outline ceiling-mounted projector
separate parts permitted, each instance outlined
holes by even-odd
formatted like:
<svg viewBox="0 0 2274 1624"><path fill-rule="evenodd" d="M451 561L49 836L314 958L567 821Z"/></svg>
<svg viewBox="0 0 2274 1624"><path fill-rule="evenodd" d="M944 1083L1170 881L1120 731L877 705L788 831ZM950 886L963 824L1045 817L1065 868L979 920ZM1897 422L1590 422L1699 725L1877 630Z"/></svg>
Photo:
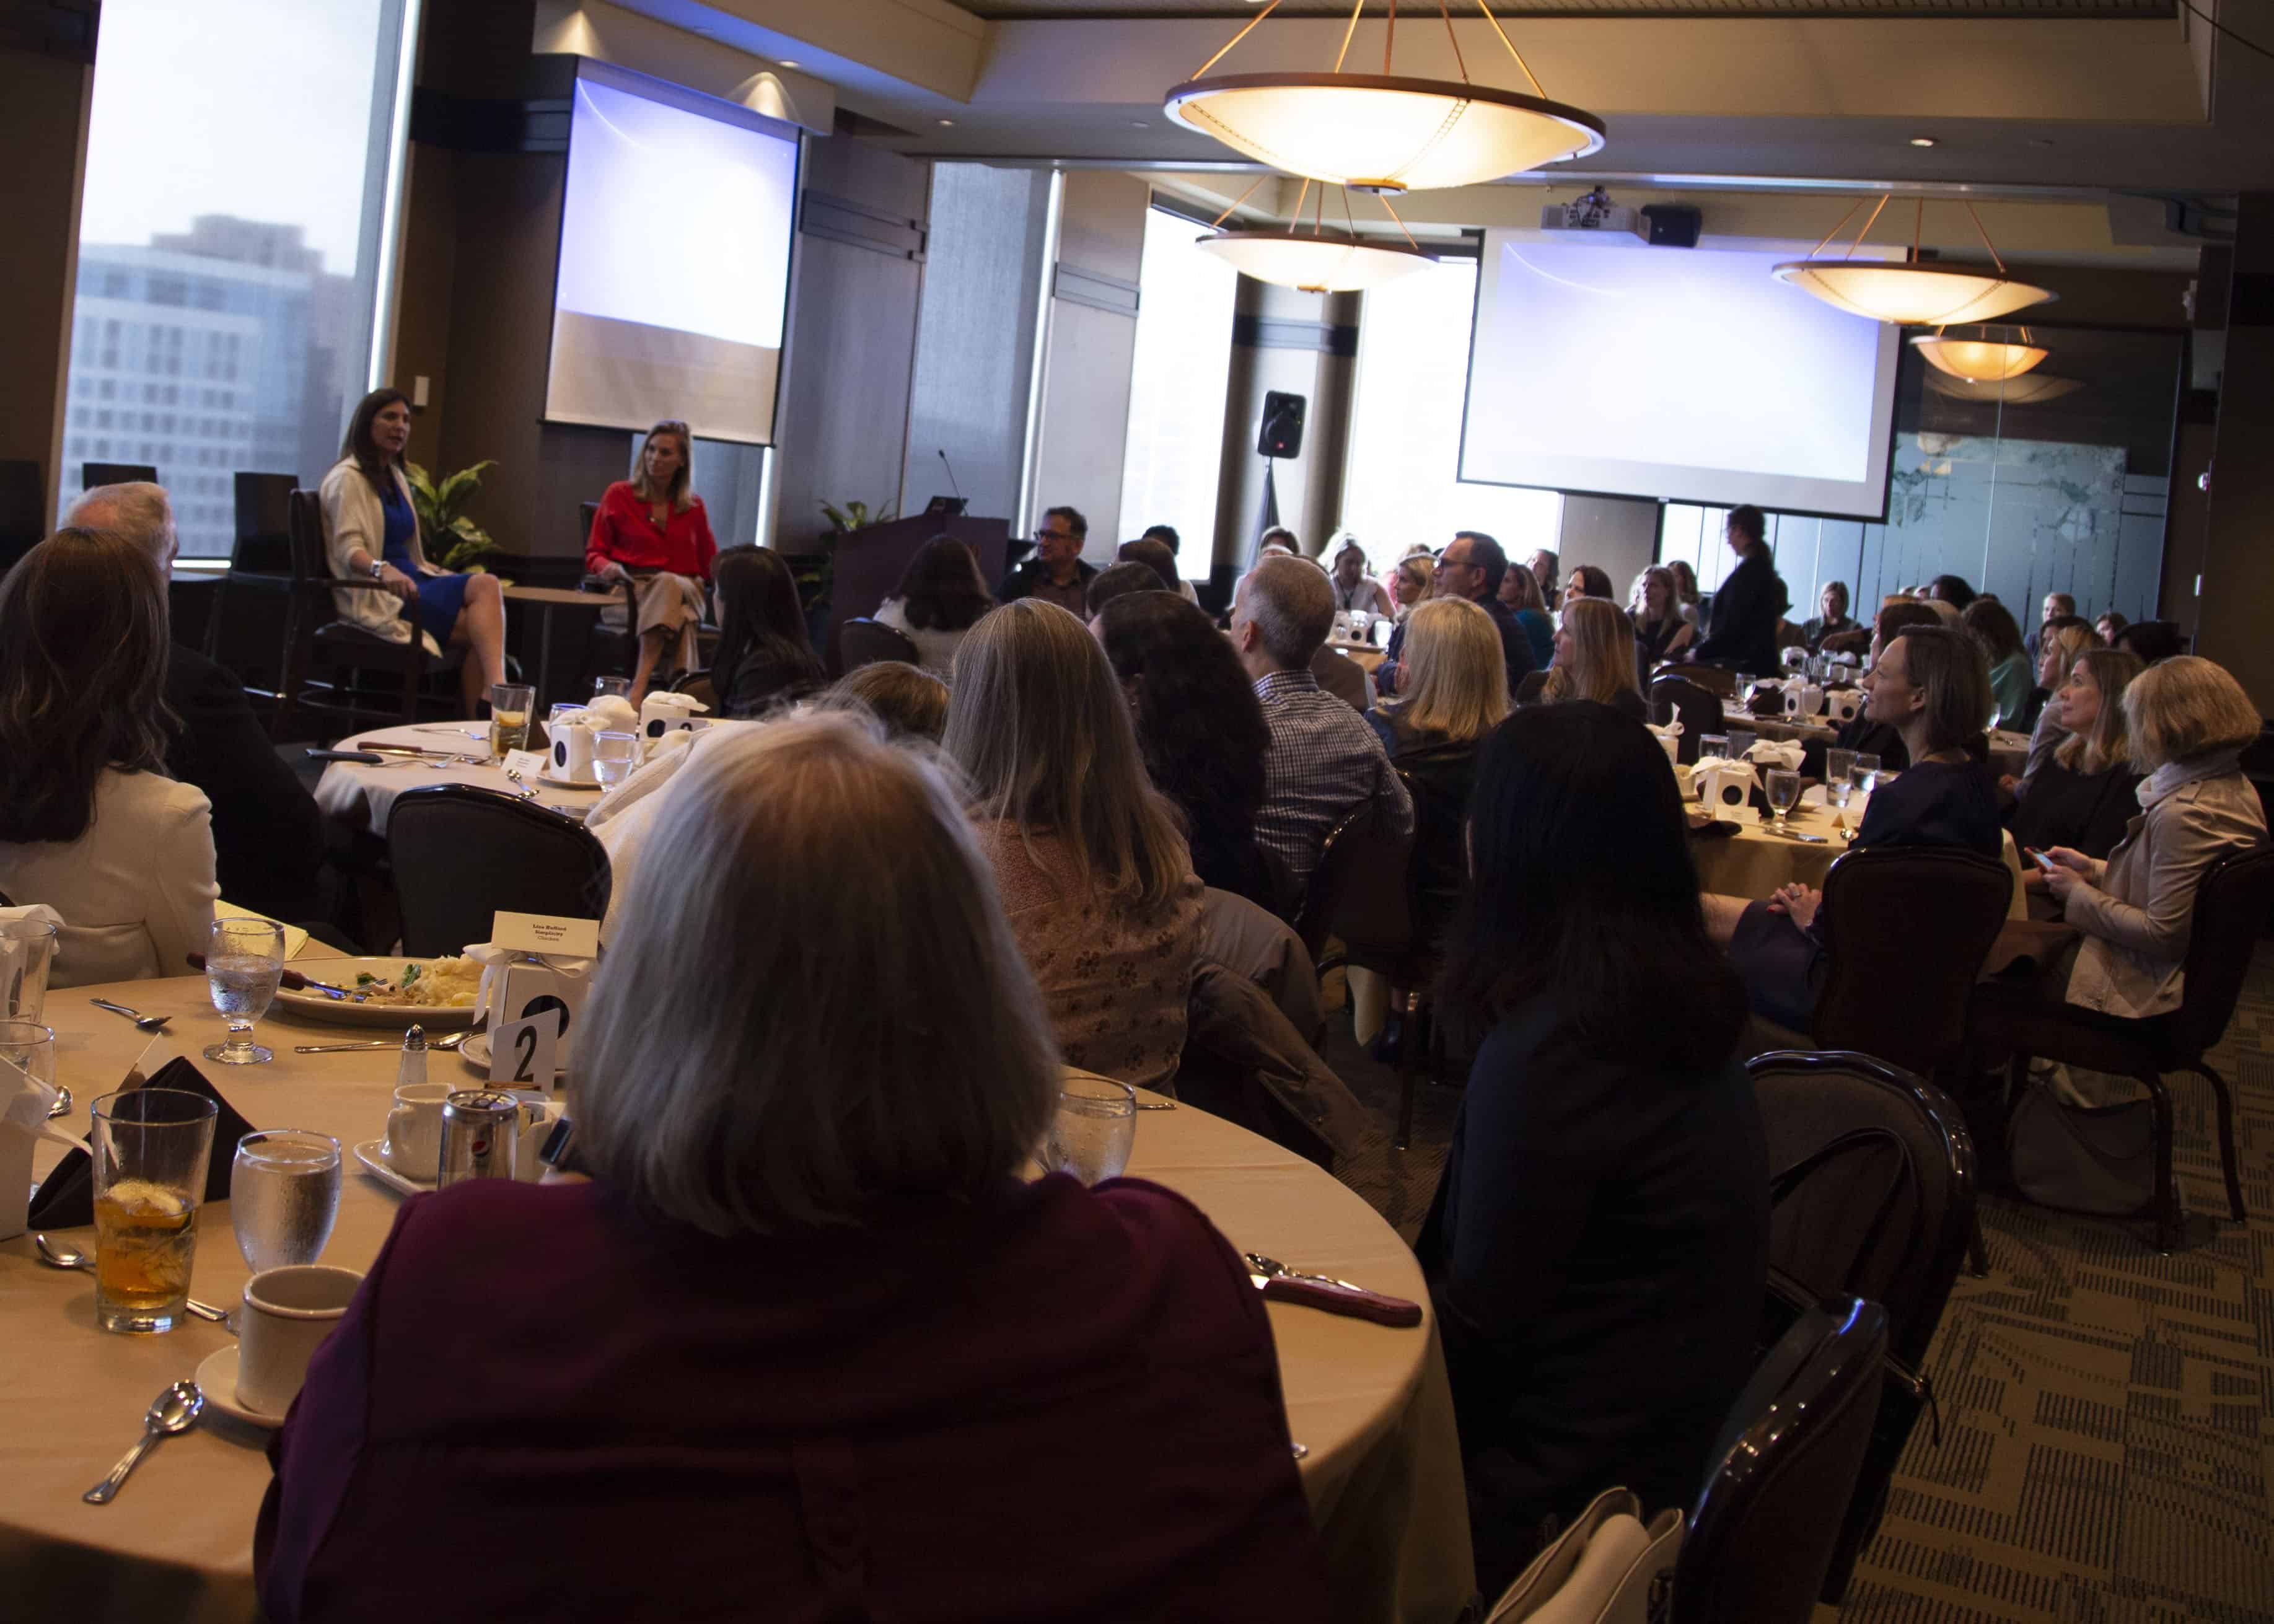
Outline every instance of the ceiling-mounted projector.
<svg viewBox="0 0 2274 1624"><path fill-rule="evenodd" d="M1586 233L1595 235L1636 235L1638 231L1638 215L1635 209L1613 204L1605 191L1599 187L1568 203L1543 206L1540 227L1543 231Z"/></svg>

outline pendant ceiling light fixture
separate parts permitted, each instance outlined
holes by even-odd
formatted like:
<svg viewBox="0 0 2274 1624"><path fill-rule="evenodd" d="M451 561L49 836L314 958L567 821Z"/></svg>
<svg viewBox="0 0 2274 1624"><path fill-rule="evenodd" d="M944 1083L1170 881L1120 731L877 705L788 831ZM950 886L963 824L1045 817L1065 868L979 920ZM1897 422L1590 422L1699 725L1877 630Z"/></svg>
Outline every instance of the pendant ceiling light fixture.
<svg viewBox="0 0 2274 1624"><path fill-rule="evenodd" d="M2005 380L1974 380L1931 369L1924 376L1927 386L1939 395L1960 401L2018 406L2040 403L2064 396L2083 387L2081 380L2051 375L2039 372Z"/></svg>
<svg viewBox="0 0 2274 1624"><path fill-rule="evenodd" d="M1983 338L1953 338L1939 327L1933 335L1916 336L1909 341L1930 365L1954 377L1973 382L2007 380L2029 372L2046 358L2049 351L2033 342L2028 328L2022 327L2018 342Z"/></svg>
<svg viewBox="0 0 2274 1624"><path fill-rule="evenodd" d="M1426 268L1436 261L1416 243L1384 198L1382 202L1405 237L1404 244L1367 242L1357 235L1344 189L1345 229L1329 235L1323 226L1324 184L1318 187L1318 207L1313 226L1306 230L1299 222L1312 183L1306 180L1288 228L1216 229L1198 239L1198 245L1250 277L1306 292L1327 293L1365 290ZM1213 222L1216 229L1246 199L1245 193Z"/></svg>
<svg viewBox="0 0 2274 1624"><path fill-rule="evenodd" d="M1458 81L1397 77L1390 71L1397 0L1390 0L1381 74L1343 71L1365 0L1356 0L1331 71L1207 74L1277 7L1281 0L1274 0L1188 79L1165 93L1167 116L1273 168L1317 181L1382 194L1479 184L1600 148L1605 125L1589 112L1550 101L1484 1L1474 0L1532 89L1530 94L1471 83L1445 0L1438 4L1461 77Z"/></svg>
<svg viewBox="0 0 2274 1624"><path fill-rule="evenodd" d="M1859 199L1806 259L1777 265L1772 274L1845 312L1893 325L1939 326L1983 322L2057 297L2052 291L2011 278L1969 201L1965 206L1993 262L1994 271L1921 261L1918 250L1918 220L1923 218L1924 199L1919 199L1910 256L1904 261L1856 260L1852 256L1889 199L1883 195L1843 255L1836 259L1817 258L1862 205Z"/></svg>

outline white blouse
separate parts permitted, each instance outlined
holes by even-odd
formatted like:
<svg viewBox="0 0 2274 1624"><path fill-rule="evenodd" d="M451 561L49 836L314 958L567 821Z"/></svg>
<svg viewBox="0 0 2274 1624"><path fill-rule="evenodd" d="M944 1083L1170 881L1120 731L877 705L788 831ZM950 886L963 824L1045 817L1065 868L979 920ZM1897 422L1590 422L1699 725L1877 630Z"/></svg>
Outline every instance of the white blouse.
<svg viewBox="0 0 2274 1624"><path fill-rule="evenodd" d="M50 985L63 987L191 974L186 955L206 951L218 891L208 800L200 791L158 774L105 770L96 786L93 823L78 839L67 842L0 843L0 891L16 905L46 904L64 917Z"/></svg>
<svg viewBox="0 0 2274 1624"><path fill-rule="evenodd" d="M920 666L945 680L951 677L955 652L968 633L968 628L956 630L914 628L907 620L903 600L896 597L885 600L873 617L877 622L900 632L914 643L918 651Z"/></svg>

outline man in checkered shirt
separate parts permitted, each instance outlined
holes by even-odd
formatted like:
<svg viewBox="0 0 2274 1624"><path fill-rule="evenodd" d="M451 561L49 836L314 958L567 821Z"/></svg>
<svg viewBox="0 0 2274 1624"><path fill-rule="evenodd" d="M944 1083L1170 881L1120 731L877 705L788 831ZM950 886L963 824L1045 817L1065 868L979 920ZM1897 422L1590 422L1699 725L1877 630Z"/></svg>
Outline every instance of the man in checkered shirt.
<svg viewBox="0 0 2274 1624"><path fill-rule="evenodd" d="M1320 688L1309 668L1312 658L1327 640L1334 615L1333 589L1323 570L1307 560L1268 555L1239 583L1231 616L1231 635L1241 662L1255 688L1270 733L1265 799L1255 817L1256 840L1281 857L1299 881L1317 866L1324 837L1353 810L1371 805L1376 831L1393 838L1409 835L1414 823L1410 795L1392 769L1375 731L1353 707Z"/></svg>

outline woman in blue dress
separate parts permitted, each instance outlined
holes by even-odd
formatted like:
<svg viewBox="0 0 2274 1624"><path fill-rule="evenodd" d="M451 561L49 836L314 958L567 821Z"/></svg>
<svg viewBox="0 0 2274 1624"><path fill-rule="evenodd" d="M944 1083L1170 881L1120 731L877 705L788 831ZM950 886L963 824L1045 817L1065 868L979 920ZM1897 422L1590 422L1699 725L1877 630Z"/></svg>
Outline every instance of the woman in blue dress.
<svg viewBox="0 0 2274 1624"><path fill-rule="evenodd" d="M403 464L412 415L407 395L384 387L364 397L351 417L340 461L328 472L320 488L330 568L338 578L375 581L390 589L385 593L362 590L335 590L334 600L339 617L390 642L403 643L418 634L437 657L445 644L461 644L469 653L460 673L467 716L475 716L489 687L507 680L504 659L505 624L501 585L493 575L447 573L425 560Z"/></svg>

